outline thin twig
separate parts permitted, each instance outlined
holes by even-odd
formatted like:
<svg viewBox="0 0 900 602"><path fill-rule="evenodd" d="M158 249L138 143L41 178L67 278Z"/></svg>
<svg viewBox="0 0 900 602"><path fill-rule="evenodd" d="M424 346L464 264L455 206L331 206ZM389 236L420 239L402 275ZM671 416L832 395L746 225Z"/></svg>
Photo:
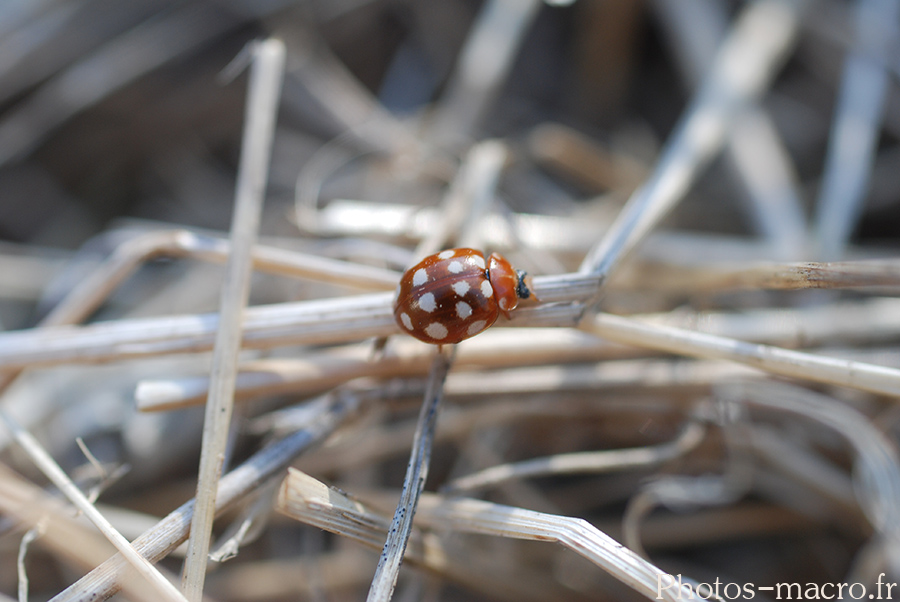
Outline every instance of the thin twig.
<svg viewBox="0 0 900 602"><path fill-rule="evenodd" d="M29 589L29 579L25 564L26 557L28 549L31 543L40 537L45 530L45 525L39 524L29 529L21 539L17 559L18 585L18 596L19 602L27 602Z"/></svg>
<svg viewBox="0 0 900 602"><path fill-rule="evenodd" d="M253 50L241 159L238 173L231 235L232 247L220 303L220 325L215 342L210 392L206 407L195 508L183 576L183 588L189 600L201 600L208 559L209 542L215 513L215 498L224 460L233 405L233 395L242 336L243 313L248 300L252 267L251 250L256 240L267 179L267 175L285 61L285 49L282 41L271 39L258 43Z"/></svg>
<svg viewBox="0 0 900 602"><path fill-rule="evenodd" d="M453 346L449 351L439 347L433 362L428 385L419 417L413 441L411 454L400 497L367 597L367 602L386 602L391 599L412 528L412 524L419 498L423 490L428 473L434 436L440 405L443 398L443 384L452 363Z"/></svg>
<svg viewBox="0 0 900 602"><path fill-rule="evenodd" d="M646 447L561 454L513 463L498 465L461 477L449 482L441 488L442 493L455 494L496 486L510 480L552 475L573 474L592 474L652 467L687 453L701 442L705 433L705 427L699 421L691 421L673 441Z"/></svg>

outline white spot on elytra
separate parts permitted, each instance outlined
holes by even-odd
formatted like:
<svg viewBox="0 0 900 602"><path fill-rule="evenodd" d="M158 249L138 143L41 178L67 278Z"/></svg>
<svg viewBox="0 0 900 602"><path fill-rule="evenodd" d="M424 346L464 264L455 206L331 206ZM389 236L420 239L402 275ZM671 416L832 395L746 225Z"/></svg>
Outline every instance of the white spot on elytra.
<svg viewBox="0 0 900 602"><path fill-rule="evenodd" d="M481 284L481 291L483 295L487 298L493 297L493 288L488 280L484 280Z"/></svg>
<svg viewBox="0 0 900 602"><path fill-rule="evenodd" d="M449 258L454 256L455 252L455 250L447 250L440 252L438 255L439 259L449 259Z"/></svg>
<svg viewBox="0 0 900 602"><path fill-rule="evenodd" d="M484 329L486 325L486 321L482 320L478 320L469 325L467 332L468 336L472 336L480 332Z"/></svg>
<svg viewBox="0 0 900 602"><path fill-rule="evenodd" d="M414 286L420 286L428 281L428 276L427 272L424 268L420 268L414 273L412 282Z"/></svg>
<svg viewBox="0 0 900 602"><path fill-rule="evenodd" d="M469 291L470 287L468 282L464 280L456 282L452 283L452 288L457 295L461 297L465 295Z"/></svg>
<svg viewBox="0 0 900 602"><path fill-rule="evenodd" d="M464 268L462 263L454 260L448 264L447 269L450 273L456 274L461 272Z"/></svg>
<svg viewBox="0 0 900 602"><path fill-rule="evenodd" d="M404 312L399 315L403 324L408 330L412 330L413 328L412 322L410 316Z"/></svg>
<svg viewBox="0 0 900 602"><path fill-rule="evenodd" d="M467 302L461 301L456 304L455 310L456 309L457 316L461 319L466 319L472 315L473 311L471 306Z"/></svg>
<svg viewBox="0 0 900 602"><path fill-rule="evenodd" d="M428 325L425 329L425 333L430 337L434 339L439 340L446 338L448 334L448 330L444 325L437 322L433 322Z"/></svg>
<svg viewBox="0 0 900 602"><path fill-rule="evenodd" d="M475 264L482 269L485 269L486 265L483 257L479 255L470 255L470 262Z"/></svg>
<svg viewBox="0 0 900 602"><path fill-rule="evenodd" d="M420 308L425 311L429 313L433 312L436 308L436 300L434 294L430 292L422 294L418 302Z"/></svg>
<svg viewBox="0 0 900 602"><path fill-rule="evenodd" d="M500 309L505 311L506 310L508 305L507 300L508 299L502 298L501 298L498 303Z"/></svg>

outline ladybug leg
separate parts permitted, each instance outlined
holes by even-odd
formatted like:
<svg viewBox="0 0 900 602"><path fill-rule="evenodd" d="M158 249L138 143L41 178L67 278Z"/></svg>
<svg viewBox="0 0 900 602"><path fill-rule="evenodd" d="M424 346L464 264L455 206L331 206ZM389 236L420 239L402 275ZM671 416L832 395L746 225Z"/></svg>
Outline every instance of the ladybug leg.
<svg viewBox="0 0 900 602"><path fill-rule="evenodd" d="M379 360L382 358L386 349L389 338L383 335L382 337L377 337L373 342L370 355L370 360L374 361Z"/></svg>

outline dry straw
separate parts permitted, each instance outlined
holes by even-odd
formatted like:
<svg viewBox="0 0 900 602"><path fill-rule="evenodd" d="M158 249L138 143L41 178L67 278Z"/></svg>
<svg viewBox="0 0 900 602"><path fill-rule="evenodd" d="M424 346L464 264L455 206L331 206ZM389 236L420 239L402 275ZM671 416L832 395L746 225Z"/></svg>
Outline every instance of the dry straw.
<svg viewBox="0 0 900 602"><path fill-rule="evenodd" d="M652 3L678 46L685 79L697 89L652 168L619 151L607 153L566 126L547 123L534 131L525 150L506 139L475 140L538 12L539 3L495 0L477 16L443 100L416 132L388 112L323 49L290 49L272 39L254 45L231 237L227 239L182 229L152 231L123 242L60 300L35 329L0 333L0 392L6 392L21 373L79 365L212 352L210 373L138 376L137 409L165 420L165 412L207 402L196 494L129 544L26 430L1 413L15 440L68 499L103 531L119 553L69 518L63 505L6 468L0 471L0 509L47 540L47 548L90 572L54 597L57 602L105 599L120 591L131 597L161 599L199 600L208 595L207 568L214 519L232 509L247 519L227 543L229 551L243 545L253 519L266 517L276 487L275 510L382 552L376 568L345 550L314 551L323 576L306 559L279 569L304 576L298 590L325 597L346 584L380 602L391 599L404 561L486 597L507 600L581 599L595 593L596 568L648 599L676 599L690 592L659 587L664 570L646 558L662 546L695 545L741 536L802 535L824 524L864 541L846 579L873 584L881 570L900 571L900 462L891 435L898 425L900 305L892 296L900 289L898 261L845 249L874 162L886 104L886 64L870 60L892 46L878 20L896 22L896 9L861 1L853 26L860 41L845 66L814 226L808 242L791 158L759 97L770 87L795 44L811 3L804 0L757 0L741 6L731 27L709 2ZM546 274L533 278L538 301L524 303L509 322L455 348L435 351L397 334L391 295L404 263L448 245L503 246ZM305 59L287 69L345 132L319 148L300 171L293 211L308 237L303 253L256 241L287 54ZM218 310L77 324L89 318L147 264L160 257L226 265ZM706 166L722 152L751 200L749 207L763 242L657 233L662 221L696 183ZM584 183L614 190L562 216L517 214L503 203L523 153ZM318 210L329 180L359 158L377 160L391 158L365 178L378 198L381 169L393 184L418 170L422 181L402 180L418 195L429 177L443 182L433 208L345 199ZM267 437L247 460L223 475L234 401L255 402L239 409L255 413L277 394L302 403L253 419L248 430ZM252 271L288 277L302 294L296 301L247 306ZM756 295L802 289L850 290L855 296L808 307L760 308ZM29 120L27 110L0 123L0 162L20 155L59 124L51 119L29 139L3 138ZM437 493L424 492L435 443L451 443L455 456ZM178 51L176 46L122 68L95 94L107 94ZM181 594L152 566L188 540ZM400 493L366 477L407 452L410 460ZM57 93L73 77L114 57L115 44L50 80L46 94ZM280 573L268 559L210 577L211 584ZM600 525L570 515L604 504L625 510L620 523ZM538 479L601 474L605 487L536 485ZM177 21L167 18L120 41L124 45L170 29ZM252 594L291 597L287 579L271 579ZM566 553L524 552L517 540L560 543ZM310 474L328 473L354 494L334 489L288 466L297 461ZM515 500L515 505L455 497L481 491ZM25 559L35 543L24 541L19 561L23 597L28 589ZM692 35L692 24L702 22L722 43ZM695 511L693 517L652 515L660 507ZM671 311L686 299L718 309ZM861 113L859 136L849 136L848 119ZM574 555L589 561L588 569L568 570ZM553 566L552 579L521 567ZM811 249L829 262L798 262ZM407 415L415 399L423 399L418 421ZM66 110L75 112L94 101L85 97ZM437 415L444 396L454 402Z"/></svg>
<svg viewBox="0 0 900 602"><path fill-rule="evenodd" d="M228 267L222 289L217 334L214 349L210 392L207 400L195 507L182 584L188 598L195 602L202 598L210 539L215 512L215 499L224 460L233 405L233 392L242 337L244 309L248 301L252 266L252 248L255 243L266 184L285 59L285 48L281 41L270 39L253 46L243 145L237 180Z"/></svg>

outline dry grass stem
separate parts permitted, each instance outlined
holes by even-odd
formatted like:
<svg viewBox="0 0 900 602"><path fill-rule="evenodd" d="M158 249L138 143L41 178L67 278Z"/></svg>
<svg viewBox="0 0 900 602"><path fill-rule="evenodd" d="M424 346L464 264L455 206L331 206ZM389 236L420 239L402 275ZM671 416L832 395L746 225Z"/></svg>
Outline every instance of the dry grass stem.
<svg viewBox="0 0 900 602"><path fill-rule="evenodd" d="M870 174L879 141L885 107L887 103L889 75L887 66L871 57L891 56L896 39L883 24L895 23L900 15L900 7L896 3L865 0L855 5L854 34L860 43L847 55L837 102L822 185L818 199L814 235L819 254L827 259L840 257L862 210L866 197Z"/></svg>
<svg viewBox="0 0 900 602"><path fill-rule="evenodd" d="M367 602L385 602L391 599L399 574L400 568L412 529L416 509L428 475L435 432L441 402L444 396L443 385L452 364L454 347L446 349L438 347L432 365L427 386L413 440L411 453L399 500L379 560L367 597Z"/></svg>
<svg viewBox="0 0 900 602"><path fill-rule="evenodd" d="M209 350L218 322L216 315L117 320L78 328L53 328L0 334L0 368L11 369L70 362L99 361L164 353ZM257 348L287 344L337 342L391 334L397 330L390 312L391 298L384 293L330 300L301 302L248 308L245 315L244 346ZM583 297L596 289L596 278L574 275L535 278L535 288L542 300L553 301ZM570 323L577 316L578 308L543 306L524 308L516 317L514 324L533 325L543 321L560 324ZM871 276L874 271L883 274L880 265L874 265L871 271L864 265L859 272L852 270L848 279L884 282L881 275ZM839 322L829 319L824 320L835 329L847 323L843 316ZM860 308L864 315L870 310ZM889 304L890 300L877 303Z"/></svg>
<svg viewBox="0 0 900 602"><path fill-rule="evenodd" d="M762 289L783 289L790 290L815 288L830 289L847 289L887 295L896 295L900 290L900 264L894 260L871 260L869 261L820 263L815 262L774 266L764 266L736 273L732 276L740 287Z"/></svg>
<svg viewBox="0 0 900 602"><path fill-rule="evenodd" d="M381 549L391 524L389 512L379 508L373 508L332 488L295 469L290 469L281 486L275 509L294 519L353 540L373 550ZM505 573L501 565L494 563L479 564L475 559L456 556L446 546L441 538L414 525L404 559L408 563L467 586L501 600L545 600L549 597L563 595L562 591L545 582L517 573Z"/></svg>
<svg viewBox="0 0 900 602"><path fill-rule="evenodd" d="M685 592L668 589L660 591L658 577L662 574L661 570L638 556L583 519L552 515L471 499L444 499L437 496L429 496L421 501L422 524L437 530L455 531L559 543L587 559L649 599L679 600Z"/></svg>
<svg viewBox="0 0 900 602"><path fill-rule="evenodd" d="M94 362L171 353L206 351L211 349L219 323L218 315L204 314L114 321L79 327L55 327L0 334L0 370L4 370L71 362ZM250 307L244 314L244 348L264 348L284 345L338 343L394 334L399 331L392 314L392 296L388 293ZM582 306L561 304L524 307L513 315L511 322L517 326L575 325ZM549 301L572 299L596 288L596 278L573 275L535 279L535 288L538 294L546 294Z"/></svg>
<svg viewBox="0 0 900 602"><path fill-rule="evenodd" d="M656 325L695 329L702 333L759 343L795 347L800 345L814 347L848 338L867 341L871 344L892 340L900 330L900 303L893 299L882 298L861 302L838 304L802 310L762 310L742 312L707 312L634 316ZM373 361L367 349L362 347L305 358L258 360L242 364L236 384L238 398L282 392L310 392L363 376L390 377L425 374L429 364L429 348L409 339L393 340L387 353ZM647 352L598 339L582 332L563 329L534 329L523 331L515 329L496 329L460 345L455 364L457 369L484 367L500 368L556 362L563 363L620 359ZM134 395L139 408L144 411L162 411L195 404L207 395L208 377L141 381ZM621 381L628 373L617 372L630 364L619 364L608 369L597 367L597 376L607 372ZM665 369L662 364L659 371L649 366L637 369L636 376L655 380L654 374L664 375ZM876 351L868 361L864 353L855 352L863 362L880 363ZM822 350L825 355L846 356L849 350ZM718 368L709 368L708 377L727 375ZM707 369L698 367L698 375Z"/></svg>
<svg viewBox="0 0 900 602"><path fill-rule="evenodd" d="M25 565L28 549L32 542L39 537L44 528L40 523L27 531L20 541L18 557L17 556L18 598L21 601L27 601L29 589L29 579L27 570Z"/></svg>
<svg viewBox="0 0 900 602"><path fill-rule="evenodd" d="M238 174L231 234L231 251L221 295L218 330L213 351L213 364L210 377L211 385L206 407L195 507L181 585L190 601L198 601L202 598L211 535L216 506L215 498L223 465L231 422L234 386L242 340L244 310L248 300L252 267L252 249L256 240L266 185L269 162L285 61L285 47L279 40L271 39L253 45L251 68L241 160Z"/></svg>
<svg viewBox="0 0 900 602"><path fill-rule="evenodd" d="M454 147L467 142L474 128L484 116L490 102L494 100L510 69L522 40L540 5L537 0L492 0L483 7L464 45L439 113L435 117L429 137L441 144Z"/></svg>
<svg viewBox="0 0 900 602"><path fill-rule="evenodd" d="M669 313L633 317L663 326L671 326L724 337L790 347L811 347L838 344L842 342L876 344L891 343L900 331L900 300L892 298L875 298L863 301L845 301L799 309L767 308L743 312L725 311Z"/></svg>
<svg viewBox="0 0 900 602"><path fill-rule="evenodd" d="M732 172L747 191L746 208L758 231L781 257L794 257L802 253L806 237L806 222L795 171L789 154L770 115L756 101L748 101L736 116L728 132L725 149L725 158ZM673 39L671 45L686 80L696 86L715 54L716 46L727 31L727 16L724 6L702 0L690 0L677 5L661 0L657 0L653 5L665 18L660 20Z"/></svg>
<svg viewBox="0 0 900 602"><path fill-rule="evenodd" d="M0 508L5 516L12 517L23 526L40 528L39 542L72 565L82 570L89 570L101 564L115 552L115 547L95 531L76 519L72 509L4 466L0 466ZM148 602L159 599L160 594L166 599L172 599L166 591L162 593L155 587L148 588L144 577L137 572L127 573L123 571L122 589L133 599Z"/></svg>
<svg viewBox="0 0 900 602"><path fill-rule="evenodd" d="M551 168L560 170L598 190L612 189L623 194L630 194L646 177L646 169L638 160L623 154L618 154L597 144L595 141L575 130L559 124L544 124L535 128L528 140L529 151L538 161L548 164Z"/></svg>
<svg viewBox="0 0 900 602"><path fill-rule="evenodd" d="M16 441L38 467L69 500L79 511L83 512L125 558L128 562L146 581L163 600L184 602L185 596L149 562L135 550L132 546L106 519L78 488L31 434L24 430L6 413L0 411L0 420Z"/></svg>
<svg viewBox="0 0 900 602"><path fill-rule="evenodd" d="M822 394L786 384L773 382L759 383L738 381L719 386L716 394L719 399L727 403L745 403L755 407L759 407L797 414L820 423L837 432L849 442L856 454L855 493L859 503L874 527L888 536L886 544L892 547L889 557L893 563L900 559L897 554L900 550L900 507L900 455L892 441L871 424L867 417L851 407Z"/></svg>
<svg viewBox="0 0 900 602"><path fill-rule="evenodd" d="M843 386L895 397L900 396L900 370L856 361L839 359L752 343L664 326L652 325L641 321L608 314L598 314L582 323L582 329L612 341L645 347L677 354L704 358L726 359L748 365L774 374L810 380L817 382Z"/></svg>
<svg viewBox="0 0 900 602"><path fill-rule="evenodd" d="M222 263L227 261L231 251L231 243L227 240L204 235L185 230L151 232L133 237L121 244L87 279L80 283L48 315L42 322L42 327L76 323L85 319L101 305L103 301L144 263L160 257L184 257ZM251 252L254 267L261 271L293 277L303 277L360 287L386 290L395 287L400 275L387 270L302 254L274 247L255 245Z"/></svg>
<svg viewBox="0 0 900 602"><path fill-rule="evenodd" d="M235 571L211 573L208 579L208 587L213 593L224 592L246 601L269 599L288 596L311 599L319 595L338 595L359 587L367 586L371 578L371 557L360 549L348 549L340 551L320 554L311 559L295 558L280 560L267 560L239 565Z"/></svg>
<svg viewBox="0 0 900 602"><path fill-rule="evenodd" d="M652 467L677 457L690 451L700 443L705 433L705 429L701 423L692 421L686 426L675 440L660 445L642 448L564 454L509 464L497 465L481 471L461 477L447 483L441 490L448 495L497 486L505 481L543 476L570 474L585 474L627 470L640 467Z"/></svg>
<svg viewBox="0 0 900 602"><path fill-rule="evenodd" d="M812 262L792 264L767 264L751 267L739 267L682 266L671 264L641 264L617 273L610 285L610 289L649 290L671 293L706 292L713 293L731 290L761 290L848 289L870 294L895 295L900 291L900 265L894 260L882 259L826 263Z"/></svg>
<svg viewBox="0 0 900 602"><path fill-rule="evenodd" d="M214 316L148 318L131 324L125 321L94 325L78 329L53 330L0 334L0 365L17 369L35 365L71 361L101 361L106 358L169 352L208 349L216 321ZM395 328L389 313L389 297L372 295L324 302L306 302L248 309L246 320L246 342L254 346L341 340L343 332L353 331L339 326L354 318L363 322L346 324L357 327L356 332L372 336L389 334ZM866 288L881 290L896 288L897 271L893 262L874 261L840 264L803 264L778 268L766 267L721 276L715 284L726 288L737 285L779 288ZM548 300L573 299L595 290L596 280L575 275L537 278L536 290ZM73 312L54 312L52 323L80 318L96 303L73 302L71 306L80 308ZM534 308L536 315L551 321L567 315L566 308ZM335 323L331 335L309 332L315 325L325 330L329 322ZM286 330L300 330L284 340L278 333L279 325ZM518 318L518 322L529 323L527 313ZM272 334L263 331L263 326L271 326ZM332 310L323 316L324 304ZM83 289L97 291L95 286Z"/></svg>
<svg viewBox="0 0 900 602"><path fill-rule="evenodd" d="M215 500L218 515L248 496L253 495L260 486L285 470L300 453L319 443L359 409L360 400L353 394L332 397L307 416L306 426L262 448L246 461L222 477ZM133 541L134 548L148 560L155 562L169 554L188 538L195 501L190 499L160 521L151 529ZM72 602L93 599L105 599L115 594L121 586L124 564L120 556L108 560L55 597L54 602Z"/></svg>
<svg viewBox="0 0 900 602"><path fill-rule="evenodd" d="M351 380L364 377L388 378L402 376L420 376L428 373L434 351L430 347L408 337L398 337L391 340L386 350L375 359L367 346L356 345L306 357L255 360L241 364L236 384L236 395L239 399L264 394L291 392L314 392ZM585 362L626 357L634 352L633 348L607 343L580 331L568 329L531 328L527 329L495 329L458 345L454 367L455 371L535 365L557 362ZM162 411L195 404L204 400L210 379L204 376L173 379L144 380L138 383L135 393L136 406L143 411Z"/></svg>
<svg viewBox="0 0 900 602"><path fill-rule="evenodd" d="M581 365L543 366L502 369L503 363L477 363L478 356L469 356L469 363L448 377L446 388L456 398L471 396L579 390L659 389L685 387L705 387L721 378L760 374L754 370L721 362L628 360L607 361L600 365ZM252 362L244 366L238 376L236 393L243 399L278 393L312 394L357 378L372 377L383 379L426 375L428 367L417 362L402 363L328 360L321 362L306 360L276 360ZM201 404L208 385L208 378L198 377L191 379L140 382L136 392L137 407L145 412L164 411ZM616 350L600 346L601 354L608 360ZM490 373L478 371L486 366L493 368ZM533 361L523 361L524 366L531 365Z"/></svg>
<svg viewBox="0 0 900 602"><path fill-rule="evenodd" d="M236 24L231 19L219 19L211 8L197 5L173 11L164 18L156 19L135 28L77 61L44 84L31 100L6 116L0 126L0 165L25 155L54 130L77 114L141 76L178 56L191 51Z"/></svg>
<svg viewBox="0 0 900 602"><path fill-rule="evenodd" d="M500 141L485 141L473 146L459 170L457 177L449 188L441 208L442 215L438 226L419 242L414 253L416 260L451 246L477 246L476 241L460 240L458 245L451 244L457 232L472 233L473 227L484 215L494 197L499 178L507 157L507 151Z"/></svg>
<svg viewBox="0 0 900 602"><path fill-rule="evenodd" d="M511 399L498 399L494 396L486 396L490 403L478 403L461 407L449 406L443 410L435 441L442 443L455 442L463 444L482 429L493 428L514 428L519 425L550 420L567 422L584 416L593 420L616 415L621 421L632 415L641 420L656 420L665 421L674 413L682 420L694 403L693 396L689 394L681 404L677 397L664 402L650 394L639 397L629 394L610 394L601 400L591 399L554 392L549 395L553 403L548 403L546 397L540 396L528 401L521 401L522 394L513 395ZM370 461L383 461L406 456L415 431L415 420L411 419L388 427L372 428L357 434L353 438L334 441L326 448L317 450L299 460L299 467L308 472L321 472L331 470L350 470L363 466ZM261 419L260 426L277 430L279 424L292 425L292 416L282 414ZM423 386L410 391L398 391L388 388L387 395L391 397L407 395L421 397ZM386 395L372 395L376 400Z"/></svg>
<svg viewBox="0 0 900 602"><path fill-rule="evenodd" d="M159 256L186 256L200 259L225 262L230 254L230 243L226 241L182 230L154 232L133 238L122 244L100 265L57 304L40 323L41 328L77 323L89 317L115 289L121 285L143 263ZM393 288L399 276L391 271L301 254L270 247L256 246L252 251L252 262L257 269L287 276L311 278L364 288L387 289ZM26 364L0 374L0 395L11 384Z"/></svg>
<svg viewBox="0 0 900 602"><path fill-rule="evenodd" d="M779 0L759 0L746 6L719 50L706 78L670 139L651 177L633 194L600 243L588 253L581 265L580 272L597 274L605 280L617 263L645 237L682 197L692 182L720 148L724 140L729 123L748 100L752 100L764 90L785 58L794 39L803 1Z"/></svg>

